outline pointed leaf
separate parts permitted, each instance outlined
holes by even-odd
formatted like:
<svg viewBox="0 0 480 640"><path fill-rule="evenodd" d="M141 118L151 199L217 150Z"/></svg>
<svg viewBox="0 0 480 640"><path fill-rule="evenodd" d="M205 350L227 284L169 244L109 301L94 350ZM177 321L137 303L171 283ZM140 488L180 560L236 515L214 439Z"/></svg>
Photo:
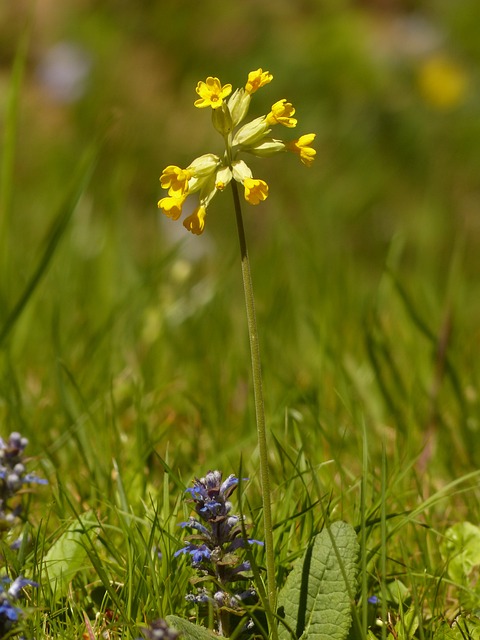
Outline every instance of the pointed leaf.
<svg viewBox="0 0 480 640"><path fill-rule="evenodd" d="M194 624L187 620L174 615L167 615L166 620L169 625L181 633L184 640L218 640L218 636L211 631L202 626Z"/></svg>
<svg viewBox="0 0 480 640"><path fill-rule="evenodd" d="M343 522L336 522L316 536L302 558L296 562L279 596L279 615L284 617L285 625L279 624L279 640L288 640L291 636L288 626L297 637L306 640L345 640L351 625L351 599L356 589L357 560L359 549L355 531L351 526Z"/></svg>

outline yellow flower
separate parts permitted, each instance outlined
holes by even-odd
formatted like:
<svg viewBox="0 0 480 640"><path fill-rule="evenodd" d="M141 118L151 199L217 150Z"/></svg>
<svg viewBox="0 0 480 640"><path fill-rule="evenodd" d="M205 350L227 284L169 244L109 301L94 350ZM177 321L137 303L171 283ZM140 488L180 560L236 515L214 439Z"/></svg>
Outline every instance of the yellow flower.
<svg viewBox="0 0 480 640"><path fill-rule="evenodd" d="M163 198L158 202L158 206L166 216L174 220L176 220L180 217L182 209L183 204L188 194L184 194L182 195L176 195L170 196Z"/></svg>
<svg viewBox="0 0 480 640"><path fill-rule="evenodd" d="M174 165L169 165L164 169L160 178L160 181L162 188L167 189L170 196L184 194L188 189L188 180L192 177L193 173L187 169L184 170Z"/></svg>
<svg viewBox="0 0 480 640"><path fill-rule="evenodd" d="M424 61L418 72L418 86L424 100L432 106L440 110L447 110L460 104L464 101L467 90L468 80L467 75L463 68L454 61L442 55L437 54Z"/></svg>
<svg viewBox="0 0 480 640"><path fill-rule="evenodd" d="M269 83L273 78L272 74L260 68L254 71L253 71L248 74L248 79L245 88L246 92L251 95L255 92L260 88Z"/></svg>
<svg viewBox="0 0 480 640"><path fill-rule="evenodd" d="M245 190L245 197L246 201L253 205L256 205L263 201L267 198L268 194L268 187L267 183L262 180L250 178L246 178L243 183Z"/></svg>
<svg viewBox="0 0 480 640"><path fill-rule="evenodd" d="M206 211L205 206L201 205L189 216L183 221L183 224L186 229L196 235L202 234L204 229L205 224L204 220L206 215Z"/></svg>
<svg viewBox="0 0 480 640"><path fill-rule="evenodd" d="M310 146L317 135L312 133L303 135L299 138L286 144L286 148L291 151L299 155L302 163L307 166L311 166L315 158L316 150Z"/></svg>
<svg viewBox="0 0 480 640"><path fill-rule="evenodd" d="M213 110L218 108L222 105L223 101L232 91L232 84L227 84L222 87L220 80L215 77L208 77L205 82L201 81L197 83L196 91L200 98L195 101L194 105L199 108L211 106Z"/></svg>
<svg viewBox="0 0 480 640"><path fill-rule="evenodd" d="M297 120L293 117L295 110L292 104L287 102L285 98L278 101L273 105L270 113L266 117L266 121L269 125L282 124L287 127L292 128L296 126Z"/></svg>
<svg viewBox="0 0 480 640"><path fill-rule="evenodd" d="M241 124L248 112L252 96L256 91L273 80L271 73L260 68L250 72L245 86L238 88L232 93L232 84L222 85L219 79L211 76L197 84L196 91L199 97L194 104L198 108L212 107L212 124L225 140L225 148L223 156L207 153L197 158L185 168L169 164L163 171L160 178L162 188L168 191L168 195L158 201L158 206L166 216L176 221L181 215L184 202L189 194L198 194L199 205L192 214L185 217L183 224L187 230L196 235L203 234L208 206L217 193L225 190L228 184L233 180L243 185L245 201L255 206L268 198L269 188L265 181L253 178L251 169L239 156L244 152L260 157L268 157L287 150L297 154L304 165L311 166L317 151L311 146L315 138L315 134L304 135L290 142L270 137L273 125L281 124L289 128L296 127L295 108L287 99L281 99L273 104L269 113L256 118L245 124Z"/></svg>

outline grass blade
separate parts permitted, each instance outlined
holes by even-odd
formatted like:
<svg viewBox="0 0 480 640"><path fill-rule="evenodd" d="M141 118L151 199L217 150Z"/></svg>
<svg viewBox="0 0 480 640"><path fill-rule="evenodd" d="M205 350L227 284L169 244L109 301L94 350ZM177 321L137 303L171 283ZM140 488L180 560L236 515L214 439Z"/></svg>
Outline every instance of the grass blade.
<svg viewBox="0 0 480 640"><path fill-rule="evenodd" d="M8 315L0 331L0 347L5 342L28 303L37 289L53 258L79 200L86 188L93 171L98 153L97 144L88 149L78 166L77 171L69 190L56 215L50 229L46 235L44 243L44 247L33 272L13 308Z"/></svg>

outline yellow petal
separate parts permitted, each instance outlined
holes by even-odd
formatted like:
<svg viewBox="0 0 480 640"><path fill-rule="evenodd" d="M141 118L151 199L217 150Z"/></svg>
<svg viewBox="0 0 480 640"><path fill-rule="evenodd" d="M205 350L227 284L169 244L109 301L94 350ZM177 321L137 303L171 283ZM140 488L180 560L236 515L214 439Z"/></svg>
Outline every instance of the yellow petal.
<svg viewBox="0 0 480 640"><path fill-rule="evenodd" d="M205 82L201 81L197 83L196 91L200 98L194 102L195 107L202 108L210 106L214 109L220 107L225 97L227 97L232 91L232 84L227 84L222 87L220 80L215 77L208 77Z"/></svg>
<svg viewBox="0 0 480 640"><path fill-rule="evenodd" d="M245 86L245 89L248 94L252 94L260 88L264 86L272 80L273 76L268 71L264 71L260 68L256 70L249 73L247 82Z"/></svg>
<svg viewBox="0 0 480 640"><path fill-rule="evenodd" d="M206 215L206 210L204 206L199 206L194 212L183 221L183 225L187 230L196 235L201 235L203 232L205 224L204 220Z"/></svg>
<svg viewBox="0 0 480 640"><path fill-rule="evenodd" d="M243 183L245 190L245 199L249 204L256 205L265 200L268 196L268 187L267 183L262 180L250 178L246 178Z"/></svg>
<svg viewBox="0 0 480 640"><path fill-rule="evenodd" d="M181 215L182 207L186 197L186 194L181 196L170 196L163 198L158 202L158 206L166 216L176 221Z"/></svg>

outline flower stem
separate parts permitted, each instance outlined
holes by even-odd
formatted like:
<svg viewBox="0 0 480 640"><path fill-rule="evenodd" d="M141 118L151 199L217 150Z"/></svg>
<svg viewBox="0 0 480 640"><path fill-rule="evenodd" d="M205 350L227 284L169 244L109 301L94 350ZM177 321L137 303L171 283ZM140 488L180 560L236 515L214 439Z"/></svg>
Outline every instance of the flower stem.
<svg viewBox="0 0 480 640"><path fill-rule="evenodd" d="M236 180L231 181L240 248L242 273L251 354L252 372L258 443L260 458L260 470L265 543L267 578L267 595L266 612L272 637L277 639L277 630L274 614L276 606L276 590L271 503L271 497L266 430L259 342L255 310L255 304L253 288L240 200Z"/></svg>

